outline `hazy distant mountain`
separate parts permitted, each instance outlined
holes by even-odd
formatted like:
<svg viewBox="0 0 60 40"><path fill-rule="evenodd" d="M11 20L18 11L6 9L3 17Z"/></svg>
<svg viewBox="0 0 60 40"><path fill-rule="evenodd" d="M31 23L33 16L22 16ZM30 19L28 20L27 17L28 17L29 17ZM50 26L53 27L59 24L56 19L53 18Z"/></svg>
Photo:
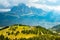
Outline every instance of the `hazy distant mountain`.
<svg viewBox="0 0 60 40"><path fill-rule="evenodd" d="M50 25L51 24L56 20L55 19L55 17L53 13L53 11L48 11L46 12L45 10L33 7L29 7L24 4L19 4L18 6L14 6L10 9L12 10L8 12L0 12L0 26L3 26L15 24L19 24L32 25L36 25L34 26L38 25L42 25L42 26L47 28L48 27L49 26L50 27L51 26L53 25ZM49 23L49 24L46 24L47 21L48 23ZM49 22L53 22L51 23L50 24ZM48 26L46 26L47 25L49 25Z"/></svg>
<svg viewBox="0 0 60 40"><path fill-rule="evenodd" d="M0 18L1 16L0 21L0 25L4 26L7 25L19 23L27 24L28 25L32 25L30 24L35 23L34 19L35 21L36 19L36 23L39 19L40 21L39 16L36 15L41 15L39 14L44 15L41 13L46 12L44 10L35 8L33 7L30 8L24 4L20 4L17 6L15 6L11 8L11 11L7 12L0 12ZM42 18L43 19L45 17L40 16L41 19ZM33 17L28 17L31 16ZM18 20L18 18L19 18L19 19ZM28 20L30 21L27 21ZM23 22L24 22L25 23L23 23ZM30 23L27 23L28 22Z"/></svg>
<svg viewBox="0 0 60 40"><path fill-rule="evenodd" d="M57 25L51 28L53 31L60 32L60 25Z"/></svg>
<svg viewBox="0 0 60 40"><path fill-rule="evenodd" d="M17 6L15 6L11 8L11 12L21 15L27 14L26 15L30 13L35 14L33 15L44 13L42 12L46 12L44 10L32 7L29 8L29 7L24 4L20 4Z"/></svg>

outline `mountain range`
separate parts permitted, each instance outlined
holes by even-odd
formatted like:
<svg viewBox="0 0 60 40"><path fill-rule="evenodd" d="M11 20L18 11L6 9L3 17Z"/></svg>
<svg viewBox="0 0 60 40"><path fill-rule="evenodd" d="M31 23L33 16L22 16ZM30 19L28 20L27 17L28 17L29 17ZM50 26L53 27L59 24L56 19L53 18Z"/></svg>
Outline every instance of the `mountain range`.
<svg viewBox="0 0 60 40"><path fill-rule="evenodd" d="M15 24L22 24L34 26L35 25L40 25L47 28L52 27L50 26L54 25L56 24L54 24L56 20L59 16L56 18L56 14L52 11L45 11L45 10L33 7L28 7L27 5L23 4L18 4L20 5L9 8L12 10L8 12L0 12L0 26L5 26ZM58 19L57 22L59 21ZM49 26L49 27L48 27L48 26Z"/></svg>
<svg viewBox="0 0 60 40"><path fill-rule="evenodd" d="M50 29L53 31L57 31L56 32L60 33L60 23L59 25L54 26Z"/></svg>

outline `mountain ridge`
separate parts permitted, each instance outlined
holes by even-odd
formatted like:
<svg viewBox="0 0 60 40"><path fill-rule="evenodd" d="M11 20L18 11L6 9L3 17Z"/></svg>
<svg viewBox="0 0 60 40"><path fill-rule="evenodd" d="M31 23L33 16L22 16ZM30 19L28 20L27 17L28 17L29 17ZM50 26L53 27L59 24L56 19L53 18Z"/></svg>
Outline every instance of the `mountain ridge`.
<svg viewBox="0 0 60 40"><path fill-rule="evenodd" d="M52 26L56 24L54 23L56 19L53 11L46 11L42 9L40 9L33 7L29 7L24 4L20 4L17 6L15 6L11 8L11 11L7 12L0 12L0 26L6 26L14 24L22 24L34 26L34 25L37 26L35 25L40 25L44 27L48 28ZM29 20L29 21L28 22L28 20ZM49 26L49 27L48 27L48 26Z"/></svg>
<svg viewBox="0 0 60 40"><path fill-rule="evenodd" d="M54 26L50 29L57 32L60 33L60 24L55 26Z"/></svg>

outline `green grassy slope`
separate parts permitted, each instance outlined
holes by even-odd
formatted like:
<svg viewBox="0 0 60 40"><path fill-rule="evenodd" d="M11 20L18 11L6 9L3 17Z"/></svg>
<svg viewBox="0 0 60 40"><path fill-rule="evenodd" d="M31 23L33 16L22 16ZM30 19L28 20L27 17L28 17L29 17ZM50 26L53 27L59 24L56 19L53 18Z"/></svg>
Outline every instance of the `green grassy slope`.
<svg viewBox="0 0 60 40"><path fill-rule="evenodd" d="M60 39L60 36L55 36L57 35L48 30L40 26L34 26L22 25L21 24L19 25L15 24L15 25L4 27L6 28L0 29L0 40L53 40Z"/></svg>

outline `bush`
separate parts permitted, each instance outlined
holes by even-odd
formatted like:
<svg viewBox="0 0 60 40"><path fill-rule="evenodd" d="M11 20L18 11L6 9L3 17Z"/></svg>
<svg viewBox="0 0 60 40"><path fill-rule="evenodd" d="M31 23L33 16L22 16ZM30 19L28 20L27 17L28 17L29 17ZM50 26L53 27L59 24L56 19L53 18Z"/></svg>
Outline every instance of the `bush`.
<svg viewBox="0 0 60 40"><path fill-rule="evenodd" d="M19 34L19 32L18 30L15 34L15 36Z"/></svg>
<svg viewBox="0 0 60 40"><path fill-rule="evenodd" d="M38 32L34 30L22 30L21 32L24 34L37 34Z"/></svg>
<svg viewBox="0 0 60 40"><path fill-rule="evenodd" d="M19 40L28 40L26 38L22 38Z"/></svg>
<svg viewBox="0 0 60 40"><path fill-rule="evenodd" d="M10 35L10 32L5 32L9 35Z"/></svg>
<svg viewBox="0 0 60 40"><path fill-rule="evenodd" d="M5 40L9 40L8 36L7 38L6 36Z"/></svg>
<svg viewBox="0 0 60 40"><path fill-rule="evenodd" d="M4 40L4 36L2 34L0 37L0 40Z"/></svg>

